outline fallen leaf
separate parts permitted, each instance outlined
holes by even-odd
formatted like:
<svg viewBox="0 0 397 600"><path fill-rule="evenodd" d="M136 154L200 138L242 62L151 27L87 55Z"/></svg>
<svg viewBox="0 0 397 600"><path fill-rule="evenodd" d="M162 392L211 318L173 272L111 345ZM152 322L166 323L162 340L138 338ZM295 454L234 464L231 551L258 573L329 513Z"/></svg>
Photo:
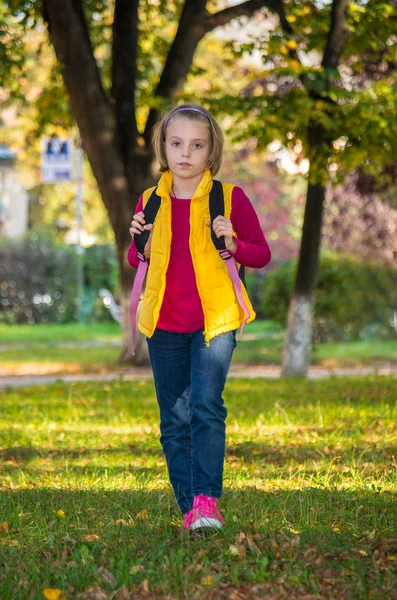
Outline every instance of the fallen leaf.
<svg viewBox="0 0 397 600"><path fill-rule="evenodd" d="M82 542L83 541L88 542L92 542L100 539L98 535L96 534L86 534L81 537Z"/></svg>
<svg viewBox="0 0 397 600"><path fill-rule="evenodd" d="M126 526L128 522L123 519L117 519L115 522L116 525L119 526Z"/></svg>
<svg viewBox="0 0 397 600"><path fill-rule="evenodd" d="M144 509L136 515L136 518L139 518L144 519L148 517L148 511L145 509Z"/></svg>
<svg viewBox="0 0 397 600"><path fill-rule="evenodd" d="M8 522L7 522L3 521L5 522L0 523L0 532L8 532Z"/></svg>
<svg viewBox="0 0 397 600"><path fill-rule="evenodd" d="M205 585L212 586L213 584L212 580L212 576L210 575L209 575L202 580L203 585Z"/></svg>
<svg viewBox="0 0 397 600"><path fill-rule="evenodd" d="M258 547L253 540L252 535L251 533L247 533L246 536L247 542L250 550L257 553L260 553L260 551Z"/></svg>
<svg viewBox="0 0 397 600"><path fill-rule="evenodd" d="M113 593L112 600L130 600L131 598L130 592L128 590L126 586L123 586L123 587Z"/></svg>
<svg viewBox="0 0 397 600"><path fill-rule="evenodd" d="M112 573L104 567L99 567L96 572L96 576L101 580L107 583L113 588L116 584L116 579Z"/></svg>
<svg viewBox="0 0 397 600"><path fill-rule="evenodd" d="M108 600L108 595L104 589L98 586L94 586L90 588L89 588L83 592L82 592L76 597L80 600Z"/></svg>
<svg viewBox="0 0 397 600"><path fill-rule="evenodd" d="M62 600L62 590L58 589L48 588L44 588L43 591L44 597L48 600Z"/></svg>
<svg viewBox="0 0 397 600"><path fill-rule="evenodd" d="M56 513L59 518L63 518L65 517L65 513L64 511L60 509L61 510L56 511L58 512Z"/></svg>
<svg viewBox="0 0 397 600"><path fill-rule="evenodd" d="M63 543L71 544L75 544L76 542L76 540L75 540L69 536L69 535L67 532L66 536L63 537L62 540Z"/></svg>
<svg viewBox="0 0 397 600"><path fill-rule="evenodd" d="M144 571L144 566L142 565L135 565L131 567L129 572L132 574L134 574L140 571Z"/></svg>

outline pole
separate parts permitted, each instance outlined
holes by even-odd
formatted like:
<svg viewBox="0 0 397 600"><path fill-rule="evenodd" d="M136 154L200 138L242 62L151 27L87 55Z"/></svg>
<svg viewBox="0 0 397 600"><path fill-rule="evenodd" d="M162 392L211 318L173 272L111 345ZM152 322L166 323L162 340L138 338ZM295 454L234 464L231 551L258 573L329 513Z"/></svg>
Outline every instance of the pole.
<svg viewBox="0 0 397 600"><path fill-rule="evenodd" d="M78 257L77 272L77 296L78 322L83 322L83 310L82 310L84 278L83 267L83 259L84 249L82 245L83 217L83 153L81 145L81 139L78 139L76 143L76 206L77 228L76 232L77 236L76 245L76 249Z"/></svg>

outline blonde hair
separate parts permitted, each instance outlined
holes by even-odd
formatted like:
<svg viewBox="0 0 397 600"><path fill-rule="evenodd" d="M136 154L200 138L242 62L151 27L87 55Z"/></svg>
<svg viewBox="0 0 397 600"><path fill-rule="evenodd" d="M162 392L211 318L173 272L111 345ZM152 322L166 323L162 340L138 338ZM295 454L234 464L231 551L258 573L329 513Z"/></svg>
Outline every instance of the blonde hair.
<svg viewBox="0 0 397 600"><path fill-rule="evenodd" d="M160 172L166 172L169 168L165 151L165 145L166 129L169 122L179 119L184 119L192 121L197 121L208 126L210 133L211 148L207 166L210 170L212 176L216 175L220 168L222 162L223 136L222 132L218 124L210 112L200 106L191 104L184 104L176 107L167 114L163 116L153 129L152 144L158 161L160 165Z"/></svg>

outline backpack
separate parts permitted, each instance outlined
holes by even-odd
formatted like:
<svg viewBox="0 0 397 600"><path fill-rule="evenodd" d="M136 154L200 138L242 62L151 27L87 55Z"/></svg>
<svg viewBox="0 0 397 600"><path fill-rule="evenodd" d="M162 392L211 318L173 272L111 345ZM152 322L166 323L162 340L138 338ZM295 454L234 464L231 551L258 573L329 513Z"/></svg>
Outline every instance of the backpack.
<svg viewBox="0 0 397 600"><path fill-rule="evenodd" d="M150 235L150 231L146 230L137 235L133 236L137 250L137 256L140 260L131 295L130 306L130 316L132 332L132 355L134 355L136 327L136 315L140 296L143 285L144 278L147 270L147 261L144 255L144 249ZM217 238L212 226L211 227L211 238L221 258L225 261L231 277L235 290L237 298L245 313L246 318L240 332L238 340L240 338L246 321L249 316L249 312L242 295L241 280L245 287L245 267L241 265L238 270L236 263L231 254L227 249L225 243L224 236ZM224 204L223 187L221 182L217 180L213 180L213 185L209 195L209 203L211 222L211 226L216 216L224 216ZM161 204L161 198L157 193L157 186L153 191L144 208L144 213L146 224L153 224Z"/></svg>

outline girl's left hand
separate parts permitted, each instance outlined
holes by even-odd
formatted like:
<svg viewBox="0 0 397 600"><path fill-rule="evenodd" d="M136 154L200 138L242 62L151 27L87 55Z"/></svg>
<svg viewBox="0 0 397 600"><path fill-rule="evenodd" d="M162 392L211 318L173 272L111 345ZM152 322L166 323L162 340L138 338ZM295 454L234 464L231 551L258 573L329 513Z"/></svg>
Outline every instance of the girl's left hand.
<svg viewBox="0 0 397 600"><path fill-rule="evenodd" d="M237 245L234 239L233 234L233 229L232 224L230 220L220 215L214 219L213 224L213 229L215 233L217 238L224 236L226 248L233 253L237 251ZM211 221L206 221L206 225L211 228Z"/></svg>

